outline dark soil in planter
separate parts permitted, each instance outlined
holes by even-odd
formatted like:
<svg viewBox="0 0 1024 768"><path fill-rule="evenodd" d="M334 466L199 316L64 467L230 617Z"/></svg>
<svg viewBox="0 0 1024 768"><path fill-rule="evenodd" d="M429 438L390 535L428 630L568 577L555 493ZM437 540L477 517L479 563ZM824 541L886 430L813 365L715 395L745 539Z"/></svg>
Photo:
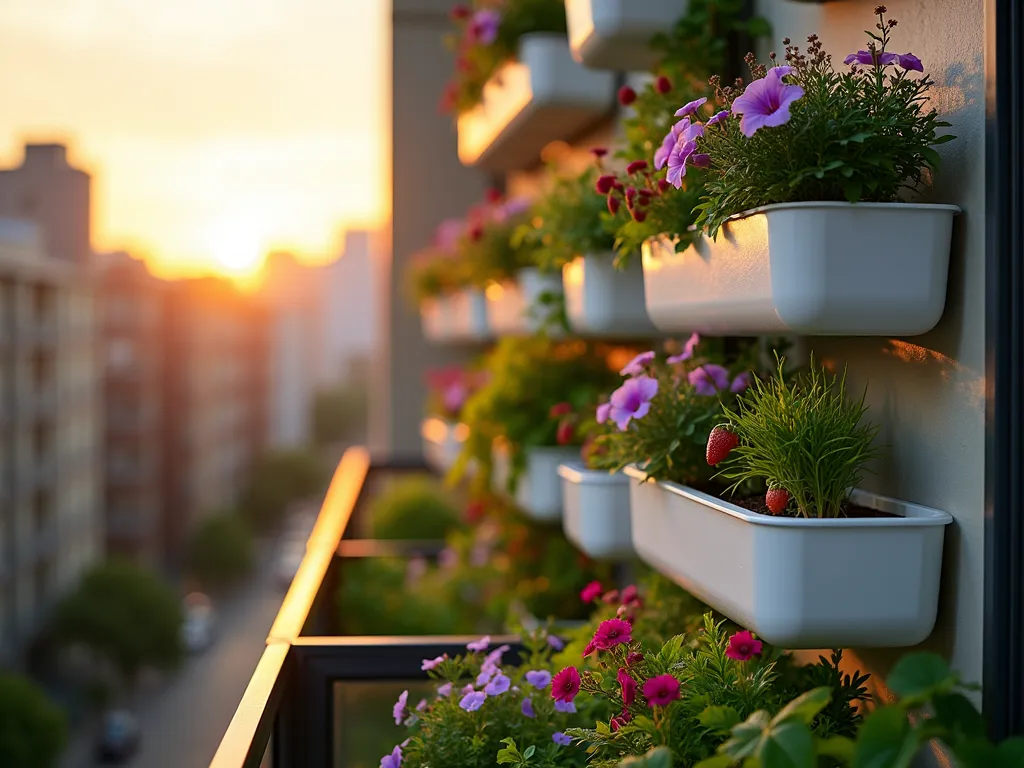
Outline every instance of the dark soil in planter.
<svg viewBox="0 0 1024 768"><path fill-rule="evenodd" d="M896 518L901 516L857 505L847 502L843 507L843 517L848 518ZM741 498L734 498L727 500L748 511L767 516L776 516L767 509L764 494Z"/></svg>

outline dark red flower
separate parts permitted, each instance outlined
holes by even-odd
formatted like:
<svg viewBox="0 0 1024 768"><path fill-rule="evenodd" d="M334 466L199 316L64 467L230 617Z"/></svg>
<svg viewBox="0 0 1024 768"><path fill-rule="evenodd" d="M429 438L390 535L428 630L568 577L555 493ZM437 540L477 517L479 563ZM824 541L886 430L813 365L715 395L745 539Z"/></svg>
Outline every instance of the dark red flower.
<svg viewBox="0 0 1024 768"><path fill-rule="evenodd" d="M669 78L661 74L656 80L655 85L656 90L661 94L668 94L672 89L672 84Z"/></svg>
<svg viewBox="0 0 1024 768"><path fill-rule="evenodd" d="M613 732L618 730L632 719L628 712L623 711L619 716L613 717L610 723L610 727Z"/></svg>
<svg viewBox="0 0 1024 768"><path fill-rule="evenodd" d="M606 174L598 178L595 185L596 191L601 194L608 194L614 187L617 178L614 175Z"/></svg>
<svg viewBox="0 0 1024 768"><path fill-rule="evenodd" d="M635 701L637 689L637 685L634 679L627 673L625 669L619 668L617 675L617 680L620 685L624 704L627 707L631 706Z"/></svg>
<svg viewBox="0 0 1024 768"><path fill-rule="evenodd" d="M665 179L658 179L658 188L661 193L666 192L671 186L670 182Z"/></svg>
<svg viewBox="0 0 1024 768"><path fill-rule="evenodd" d="M470 8L462 4L456 4L449 12L450 17L454 20L462 20L468 18L471 14Z"/></svg>
<svg viewBox="0 0 1024 768"><path fill-rule="evenodd" d="M642 661L644 657L642 652L632 652L627 655L626 660L627 666L631 666Z"/></svg>
<svg viewBox="0 0 1024 768"><path fill-rule="evenodd" d="M607 198L607 205L609 212L613 215L617 214L620 208L621 203L619 199L610 194L609 194Z"/></svg>
<svg viewBox="0 0 1024 768"><path fill-rule="evenodd" d="M477 522L482 519L486 512L486 508L483 502L479 500L473 500L468 503L465 510L465 517L468 523L472 524Z"/></svg>
<svg viewBox="0 0 1024 768"><path fill-rule="evenodd" d="M626 171L628 175L632 175L640 171L647 169L648 163L644 160L636 160L628 164Z"/></svg>
<svg viewBox="0 0 1024 768"><path fill-rule="evenodd" d="M573 406L567 402L561 402L551 407L549 414L551 418L559 418L571 414L573 411Z"/></svg>
<svg viewBox="0 0 1024 768"><path fill-rule="evenodd" d="M490 204L496 204L501 201L503 195L501 191L492 187L486 190L485 197L486 201Z"/></svg>
<svg viewBox="0 0 1024 768"><path fill-rule="evenodd" d="M556 441L559 446L571 445L575 437L575 430L573 424L567 421L563 421L558 426L556 432Z"/></svg>
<svg viewBox="0 0 1024 768"><path fill-rule="evenodd" d="M474 225L469 229L468 234L470 240L474 242L478 242L483 236L483 228L479 225Z"/></svg>
<svg viewBox="0 0 1024 768"><path fill-rule="evenodd" d="M623 106L628 106L634 103L637 99L637 95L634 89L627 85L623 85L618 92L618 101Z"/></svg>
<svg viewBox="0 0 1024 768"><path fill-rule="evenodd" d="M647 216L647 212L642 210L637 209L632 211L632 217L636 222L641 223L646 220Z"/></svg>
<svg viewBox="0 0 1024 768"><path fill-rule="evenodd" d="M608 153L608 149L601 147L597 147L590 150L593 155L598 159L605 157Z"/></svg>

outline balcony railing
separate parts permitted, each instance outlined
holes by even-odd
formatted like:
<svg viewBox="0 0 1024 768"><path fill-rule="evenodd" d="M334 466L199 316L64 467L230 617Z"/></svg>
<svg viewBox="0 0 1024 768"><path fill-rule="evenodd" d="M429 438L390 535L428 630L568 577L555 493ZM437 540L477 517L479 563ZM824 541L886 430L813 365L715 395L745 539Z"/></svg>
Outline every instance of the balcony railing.
<svg viewBox="0 0 1024 768"><path fill-rule="evenodd" d="M267 638L265 650L213 760L210 768L291 768L366 763L368 758L353 759L353 750L368 739L359 719L376 715L375 702L384 702L378 722L386 722L393 702L401 688L428 687L428 677L420 668L422 659L463 652L469 638L445 636L418 637L340 636L342 618L335 604L346 560L368 557L435 556L442 545L436 542L378 542L356 538L363 527L362 512L381 475L428 471L421 463L389 463L372 461L364 449L347 450L337 469L307 545L306 553ZM512 662L520 650L515 638L496 638L494 642L509 642ZM380 746L380 755L389 750L393 744Z"/></svg>

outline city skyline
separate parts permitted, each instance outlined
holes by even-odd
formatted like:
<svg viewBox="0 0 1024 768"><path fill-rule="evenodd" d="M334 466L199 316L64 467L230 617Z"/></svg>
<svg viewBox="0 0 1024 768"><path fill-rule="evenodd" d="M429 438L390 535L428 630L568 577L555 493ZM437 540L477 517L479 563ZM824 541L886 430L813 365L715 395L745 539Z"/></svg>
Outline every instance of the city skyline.
<svg viewBox="0 0 1024 768"><path fill-rule="evenodd" d="M386 220L389 194L386 115L383 95L385 10L380 3L333 3L326 0L212 0L149 8L124 0L11 0L0 7L4 44L0 48L0 165L18 166L24 142L67 142L71 162L93 174L93 244L96 251L126 250L145 259L158 277L178 277L212 272L251 281L268 251L285 250L312 264L335 259L346 229L375 228ZM367 31L341 40L337 31L355 28ZM345 77L345 71L367 73L357 78Z"/></svg>

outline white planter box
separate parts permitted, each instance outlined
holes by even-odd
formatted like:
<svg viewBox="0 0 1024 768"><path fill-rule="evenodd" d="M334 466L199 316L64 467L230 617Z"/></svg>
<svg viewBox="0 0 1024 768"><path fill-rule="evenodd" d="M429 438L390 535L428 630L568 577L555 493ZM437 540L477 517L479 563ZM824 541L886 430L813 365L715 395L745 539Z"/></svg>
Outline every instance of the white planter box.
<svg viewBox="0 0 1024 768"><path fill-rule="evenodd" d="M431 417L423 421L421 425L424 458L428 466L441 474L447 473L454 464L459 456L469 431L465 424L449 422L438 417Z"/></svg>
<svg viewBox="0 0 1024 768"><path fill-rule="evenodd" d="M545 293L562 293L562 275L542 273L537 268L527 268L519 271L516 282L490 285L487 290L488 314L491 330L497 334L513 334L534 333L543 326L550 314L539 306L539 300Z"/></svg>
<svg viewBox="0 0 1024 768"><path fill-rule="evenodd" d="M643 269L639 259L633 258L624 270L614 268L614 253L578 257L563 268L562 280L564 287L567 317L573 330L579 333L634 337L638 335L649 335L657 332L646 311Z"/></svg>
<svg viewBox="0 0 1024 768"><path fill-rule="evenodd" d="M562 490L558 469L560 464L578 459L581 450L577 447L527 448L526 455L526 464L523 471L519 476L513 498L517 506L533 519L542 522L558 522L562 515ZM493 491L501 495L508 495L508 481L511 469L509 453L503 448L496 445L493 453L492 480Z"/></svg>
<svg viewBox="0 0 1024 768"><path fill-rule="evenodd" d="M621 473L585 469L579 462L560 465L558 473L562 480L563 508L563 528L567 538L584 553L597 560L622 560L634 557L630 520L630 479Z"/></svg>
<svg viewBox="0 0 1024 768"><path fill-rule="evenodd" d="M566 8L570 46L575 59L590 68L623 71L646 71L652 68L664 54L651 50L650 43L653 36L670 30L687 9L687 0L566 0Z"/></svg>
<svg viewBox="0 0 1024 768"><path fill-rule="evenodd" d="M459 341L479 341L486 340L492 336L488 318L488 306L484 291L473 289L465 289L454 293L424 302L421 308L421 320L424 336L434 342Z"/></svg>
<svg viewBox="0 0 1024 768"><path fill-rule="evenodd" d="M526 168L537 163L542 149L552 141L572 139L612 109L615 95L614 73L590 71L573 60L566 37L555 33L534 33L523 36L519 44L518 61L505 64L485 86L481 104L458 118L458 152L461 163L497 173Z"/></svg>
<svg viewBox="0 0 1024 768"><path fill-rule="evenodd" d="M648 315L659 329L669 332L698 332L715 335L771 333L865 336L910 336L925 333L937 324L944 310L953 217L960 209L951 205L814 202L764 206L727 221L714 241L704 236L680 254L665 238L654 238L643 246L643 261Z"/></svg>
<svg viewBox="0 0 1024 768"><path fill-rule="evenodd" d="M857 504L900 516L895 518L805 519L760 515L695 490L672 483L631 483L632 539L639 557L700 599L770 643L786 648L903 647L919 644L932 632L936 618L945 526L953 520L948 513L856 490L851 498ZM635 480L643 479L643 472L630 467L624 471Z"/></svg>

